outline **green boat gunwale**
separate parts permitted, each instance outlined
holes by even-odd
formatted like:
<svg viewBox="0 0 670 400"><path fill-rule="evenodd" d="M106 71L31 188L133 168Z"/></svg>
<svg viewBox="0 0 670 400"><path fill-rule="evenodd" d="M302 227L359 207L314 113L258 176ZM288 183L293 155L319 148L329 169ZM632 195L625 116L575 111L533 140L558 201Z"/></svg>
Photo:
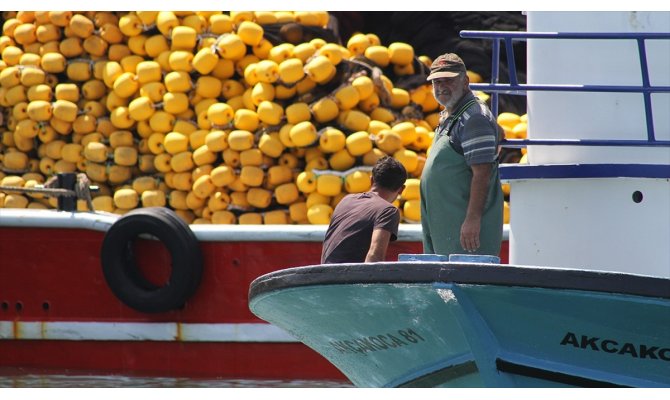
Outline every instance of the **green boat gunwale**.
<svg viewBox="0 0 670 400"><path fill-rule="evenodd" d="M322 285L370 284L415 284L438 283L476 284L587 291L621 294L655 298L670 299L670 279L622 273L583 270L486 264L430 262L382 262L369 264L339 264L319 265L291 268L274 272L257 278L251 283L248 296L250 305L254 297L278 290L295 287Z"/></svg>

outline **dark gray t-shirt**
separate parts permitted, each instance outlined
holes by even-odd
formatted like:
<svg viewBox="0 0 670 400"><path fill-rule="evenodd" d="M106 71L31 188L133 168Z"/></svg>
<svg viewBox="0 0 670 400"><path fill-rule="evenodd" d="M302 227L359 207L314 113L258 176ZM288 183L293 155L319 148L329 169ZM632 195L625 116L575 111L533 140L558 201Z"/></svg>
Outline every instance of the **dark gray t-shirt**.
<svg viewBox="0 0 670 400"><path fill-rule="evenodd" d="M476 99L472 92L465 94L454 109L458 110L470 103L456 122L452 121L450 116L441 122L437 129L436 137L446 134L447 128L451 125L450 138L451 145L459 154L463 155L468 166L479 164L496 162L498 154L498 144L501 137L495 117L484 103Z"/></svg>
<svg viewBox="0 0 670 400"><path fill-rule="evenodd" d="M321 263L333 263L364 262L371 243L372 232L376 229L383 229L391 232L391 241L396 240L397 236L400 216L399 211L394 205L381 198L373 192L346 195L336 207L332 216L330 224L326 233L322 251Z"/></svg>

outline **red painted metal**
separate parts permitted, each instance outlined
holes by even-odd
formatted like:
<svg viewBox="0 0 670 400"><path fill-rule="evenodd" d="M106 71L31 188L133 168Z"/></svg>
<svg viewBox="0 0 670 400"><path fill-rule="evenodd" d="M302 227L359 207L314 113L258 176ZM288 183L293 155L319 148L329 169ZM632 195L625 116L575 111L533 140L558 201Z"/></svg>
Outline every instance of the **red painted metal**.
<svg viewBox="0 0 670 400"><path fill-rule="evenodd" d="M320 355L301 343L192 343L144 341L138 342L54 341L6 341L0 341L1 367L11 367L26 373L57 373L83 371L87 374L116 374L130 376L148 376L239 379L273 379L338 380L347 381L344 375Z"/></svg>
<svg viewBox="0 0 670 400"><path fill-rule="evenodd" d="M136 311L122 304L106 285L100 264L99 256L104 233L80 229L50 228L0 228L0 321L159 322L203 323L263 323L248 310L247 298L249 285L257 277L280 269L320 263L321 242L200 242L205 264L201 283L195 294L182 309L158 314L147 314ZM133 375L227 377L281 379L344 379L342 374L318 354L299 343L188 342L13 340L0 340L0 368L13 367L34 370L68 370L103 371ZM136 245L138 263L148 277L157 282L164 281L169 271L170 258L167 249L157 241L141 240ZM389 248L387 260L396 260L399 253L422 253L421 243L416 242L393 242ZM504 263L508 261L508 247L505 241L501 254Z"/></svg>

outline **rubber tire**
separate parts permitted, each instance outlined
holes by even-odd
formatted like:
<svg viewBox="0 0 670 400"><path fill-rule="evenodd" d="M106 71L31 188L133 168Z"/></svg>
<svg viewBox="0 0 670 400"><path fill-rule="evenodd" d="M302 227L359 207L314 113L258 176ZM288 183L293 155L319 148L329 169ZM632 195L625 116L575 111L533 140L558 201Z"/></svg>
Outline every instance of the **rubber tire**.
<svg viewBox="0 0 670 400"><path fill-rule="evenodd" d="M118 219L105 234L101 250L101 261L104 277L110 289L124 304L136 310L146 313L157 313L169 311L183 307L186 302L195 292L200 284L203 268L203 258L198 241L188 225L171 210L163 207L134 209ZM141 234L150 234L162 242L170 253L172 261L170 277L166 285L161 287L152 284L143 277L133 257L132 247L133 241Z"/></svg>

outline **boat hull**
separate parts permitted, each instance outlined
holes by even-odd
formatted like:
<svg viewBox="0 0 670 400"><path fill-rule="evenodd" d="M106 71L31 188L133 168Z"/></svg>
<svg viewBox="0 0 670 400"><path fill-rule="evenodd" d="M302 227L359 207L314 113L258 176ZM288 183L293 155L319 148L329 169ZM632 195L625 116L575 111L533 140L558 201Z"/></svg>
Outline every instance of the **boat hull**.
<svg viewBox="0 0 670 400"><path fill-rule="evenodd" d="M102 243L109 228L119 217L113 215L33 210L0 209L0 370L25 372L121 374L143 376L178 376L211 378L347 380L345 376L323 357L282 330L263 321L250 312L248 305L248 287L256 277L296 265L319 263L325 226L207 226L192 226L203 258L203 271L199 286L183 307L166 312L146 313L130 308L117 298L106 282L100 260ZM157 285L163 284L170 275L171 253L161 242L142 238L134 243L135 262L145 277ZM391 261L403 253L421 253L420 227L402 225L398 241L391 243L388 254ZM507 260L506 245L502 257Z"/></svg>
<svg viewBox="0 0 670 400"><path fill-rule="evenodd" d="M383 263L370 266L351 264L297 268L263 276L251 284L250 305L256 315L283 328L327 358L357 386L386 387L391 386L502 387L625 386L670 387L670 280L633 275L544 268L415 262L411 263Z"/></svg>
<svg viewBox="0 0 670 400"><path fill-rule="evenodd" d="M246 300L248 285L255 277L306 259L318 262L321 244L313 242L272 242L260 244L256 242L201 242L205 263L201 284L191 299L180 309L161 313L147 314L131 309L117 299L106 283L100 265L100 246L105 233L82 229L54 228L0 228L0 290L2 306L0 313L0 368L14 368L26 372L115 373L128 375L244 378L249 379L314 379L345 380L344 376L317 353L291 338L282 331L263 322L249 312ZM136 254L145 273L159 282L169 271L170 258L167 250L156 241L140 240ZM285 251L288 245L297 253ZM401 245L403 252L410 250Z"/></svg>

